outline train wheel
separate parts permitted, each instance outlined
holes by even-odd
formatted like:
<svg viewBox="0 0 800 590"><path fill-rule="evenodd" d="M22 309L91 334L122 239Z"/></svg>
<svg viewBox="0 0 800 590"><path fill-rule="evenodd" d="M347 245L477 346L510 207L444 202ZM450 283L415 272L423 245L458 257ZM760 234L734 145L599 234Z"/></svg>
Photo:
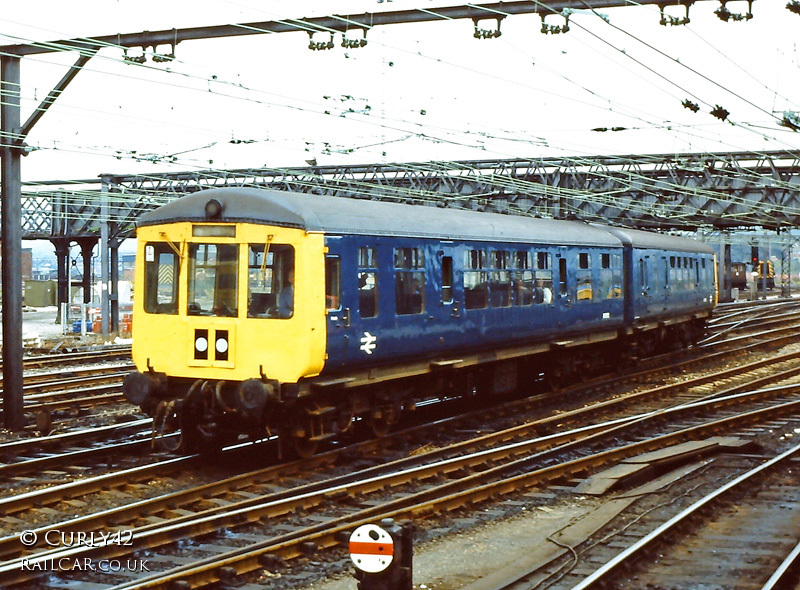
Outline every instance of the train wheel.
<svg viewBox="0 0 800 590"><path fill-rule="evenodd" d="M317 452L320 440L319 436L322 432L322 424L320 417L309 413L309 409L307 408L298 412L293 416L296 426L287 430L287 435L291 439L290 443L292 452L298 457L304 459L311 457Z"/></svg>
<svg viewBox="0 0 800 590"><path fill-rule="evenodd" d="M291 436L292 448L295 455L300 458L305 459L309 458L317 452L320 441L310 440L313 435L313 418L307 417L305 427L302 433L296 432Z"/></svg>
<svg viewBox="0 0 800 590"><path fill-rule="evenodd" d="M157 407L153 421L152 444L153 448L160 451L175 452L182 452L188 450L187 438L181 426L180 410L182 406L175 400L162 400Z"/></svg>
<svg viewBox="0 0 800 590"><path fill-rule="evenodd" d="M375 412L366 418L366 423L371 432L374 437L379 438L386 436L397 419L397 414L393 406L387 406Z"/></svg>
<svg viewBox="0 0 800 590"><path fill-rule="evenodd" d="M316 454L318 447L318 442L314 441L309 441L308 439L301 437L292 437L292 448L297 457L303 459L307 459Z"/></svg>

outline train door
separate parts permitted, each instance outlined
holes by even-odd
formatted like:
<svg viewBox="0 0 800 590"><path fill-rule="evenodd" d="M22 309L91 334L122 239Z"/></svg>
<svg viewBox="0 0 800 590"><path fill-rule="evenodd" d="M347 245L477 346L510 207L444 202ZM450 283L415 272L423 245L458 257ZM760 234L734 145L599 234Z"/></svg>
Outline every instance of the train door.
<svg viewBox="0 0 800 590"><path fill-rule="evenodd" d="M566 253L560 253L557 255L558 263L558 297L561 305L568 307L572 305L574 298L570 285L568 271L568 262Z"/></svg>
<svg viewBox="0 0 800 590"><path fill-rule="evenodd" d="M463 283L457 275L458 251L452 243L441 243L439 253L439 291L441 308L444 315L440 320L445 322L454 323L463 316Z"/></svg>
<svg viewBox="0 0 800 590"><path fill-rule="evenodd" d="M350 323L349 310L342 305L341 256L334 254L328 254L325 258L325 291L327 334L326 364L336 367L343 366L346 357L349 339L347 333Z"/></svg>
<svg viewBox="0 0 800 590"><path fill-rule="evenodd" d="M659 312L667 310L671 301L675 301L675 291L677 286L676 281L673 280L675 272L671 270L671 265L669 257L662 255L659 264L660 287L661 287L657 304L657 308Z"/></svg>
<svg viewBox="0 0 800 590"><path fill-rule="evenodd" d="M381 285L379 279L378 245L379 239L374 240L358 247L358 258L356 272L350 276L355 278L354 287L357 291L357 302L351 312L354 333L352 337L356 339L351 346L348 352L351 362L367 361L376 354L380 332L380 312L385 313L380 303L382 291L387 288L385 281ZM352 281L350 277L345 280Z"/></svg>
<svg viewBox="0 0 800 590"><path fill-rule="evenodd" d="M636 309L635 314L639 316L648 316L651 310L654 291L653 261L649 255L639 256L638 263L638 276L640 300L642 309Z"/></svg>
<svg viewBox="0 0 800 590"><path fill-rule="evenodd" d="M345 366L350 362L349 358L359 351L360 324L359 315L359 289L355 278L359 276L358 262L346 238L342 238L335 243L331 242L325 262L325 287L327 335L327 365L333 368Z"/></svg>

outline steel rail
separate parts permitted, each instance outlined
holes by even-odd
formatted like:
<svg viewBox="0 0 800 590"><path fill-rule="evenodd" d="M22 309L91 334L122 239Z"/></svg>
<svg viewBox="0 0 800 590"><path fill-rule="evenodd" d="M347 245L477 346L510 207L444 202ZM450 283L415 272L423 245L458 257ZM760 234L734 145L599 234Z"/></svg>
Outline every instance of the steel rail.
<svg viewBox="0 0 800 590"><path fill-rule="evenodd" d="M117 485L126 485L151 478L164 471L174 470L176 466L190 465L198 461L199 455L190 455L165 460L94 477L75 481L0 499L0 513L8 515L18 513L24 510L54 503L67 499L83 496L91 492L100 490Z"/></svg>
<svg viewBox="0 0 800 590"><path fill-rule="evenodd" d="M695 515L702 509L708 506L767 471L774 469L785 464L796 455L800 455L800 445L797 445L757 467L743 474L699 500L611 560L581 582L573 587L572 590L588 590L607 580L610 575L654 543L663 539L665 535Z"/></svg>
<svg viewBox="0 0 800 590"><path fill-rule="evenodd" d="M138 590L181 587L171 584L186 584L194 588L218 581L224 576L225 568L232 568L239 574L262 567L265 555L279 555L286 558L300 556L305 542L324 547L340 543L336 535L356 526L384 518L413 518L436 512L450 511L468 504L507 494L586 471L593 468L689 439L696 439L698 434L712 433L736 423L742 417L734 416L613 449L604 450L590 456L525 472L525 467L538 457L528 457L477 474L473 474L382 505L365 509L246 547L234 549L228 552L115 586L111 590ZM747 415L750 420L759 419L779 413L794 412L800 407L800 401L796 401L758 410ZM95 549L88 553L95 557L99 555L116 556L123 554L118 547L111 546L108 552ZM325 493L316 493L306 500L316 503L325 501L325 496L336 497L335 490ZM240 522L251 516L254 509L250 506L245 512L235 515ZM210 517L209 525L220 524L220 515ZM497 480L484 483L493 476L501 476ZM604 432L599 436L608 436L611 432ZM509 471L523 472L508 475Z"/></svg>
<svg viewBox="0 0 800 590"><path fill-rule="evenodd" d="M18 456L30 451L40 452L49 447L70 445L87 441L93 441L104 438L111 438L117 432L152 425L152 419L146 418L120 423L88 428L76 431L31 438L16 440L0 443L0 457L11 455Z"/></svg>
<svg viewBox="0 0 800 590"><path fill-rule="evenodd" d="M109 444L97 447L72 450L48 456L29 459L20 462L0 464L0 477L11 477L37 470L46 469L67 464L74 465L90 459L97 459L119 453L123 457L149 450L151 446L151 441L149 437L142 439Z"/></svg>
<svg viewBox="0 0 800 590"><path fill-rule="evenodd" d="M130 371L119 371L119 367L114 367L106 372L103 370L98 370L94 371L90 374L76 377L71 376L53 380L36 383L31 383L23 386L23 389L26 393L25 400L33 401L46 398L47 395L52 396L54 391L62 392L67 392L71 389L76 389L85 385L104 381L115 380L119 385L124 377Z"/></svg>
<svg viewBox="0 0 800 590"><path fill-rule="evenodd" d="M123 356L130 359L131 348L129 344L121 346L106 347L102 350L96 351L77 352L67 353L53 353L46 355L42 355L28 356L23 358L23 368L28 369L34 366L39 367L50 365L57 365L62 366L69 363L90 362L96 360L117 359ZM2 358L0 355L0 368L2 368Z"/></svg>
<svg viewBox="0 0 800 590"><path fill-rule="evenodd" d="M761 590L776 590L782 588L788 588L791 581L791 572L796 568L800 562L800 541L779 566L762 587Z"/></svg>
<svg viewBox="0 0 800 590"><path fill-rule="evenodd" d="M150 525L133 530L139 550L172 542L177 532L181 537L202 535L218 530L220 526L233 526L319 505L328 499L356 493L361 494L396 486L402 482L424 480L483 464L489 459L495 461L503 457L512 457L511 462L437 486L391 502L392 509L411 510L407 505L410 499L423 504L416 504L412 511L418 513L428 504L437 504L466 494L474 500L489 490L497 494L497 489L521 478L528 482L532 472L545 474L550 478L560 478L647 451L651 451L699 435L710 433L739 424L743 420L754 420L800 408L800 400L758 409L745 414L715 420L654 438L603 451L558 465L552 465L526 473L527 469L592 442L598 443L611 437L615 439L633 424L640 424L652 420L663 420L667 415L692 411L704 415L710 406L727 407L733 400L740 402L750 396L761 395L765 392L752 392L721 399L687 404L668 410L654 412L609 423L604 428L590 427L578 429L590 434L533 455L514 458L533 449L545 439L555 440L570 434L562 433L532 441L525 441L435 463L367 479L359 484L346 484L295 494L285 500L263 499L246 500L223 508L217 508L179 519L167 525ZM29 564L42 560L76 556L112 558L126 553L119 547L107 545L102 547L58 549L39 553L25 558ZM18 563L11 562L0 569L0 576L8 583L25 578ZM343 518L350 520L363 518L376 518L384 507L374 507ZM800 385L786 386L783 391L800 392ZM144 580L139 580L136 587L147 588L160 586L140 585ZM239 554L242 550L235 550L223 555ZM475 492L469 487L476 484ZM116 588L128 588L125 584ZM776 393L779 387L770 391Z"/></svg>

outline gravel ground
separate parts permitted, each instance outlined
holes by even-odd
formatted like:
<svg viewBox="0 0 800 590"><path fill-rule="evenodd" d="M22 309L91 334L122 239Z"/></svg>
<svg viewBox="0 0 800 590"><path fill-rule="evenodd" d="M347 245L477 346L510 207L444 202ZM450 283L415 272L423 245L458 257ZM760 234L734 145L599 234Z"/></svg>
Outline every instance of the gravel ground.
<svg viewBox="0 0 800 590"><path fill-rule="evenodd" d="M23 341L26 348L50 348L61 342L65 342L72 346L86 344L112 344L129 343L131 339L124 339L107 337L103 339L100 335L90 333L83 337L72 332L72 322L70 321L67 334L64 334L61 323L56 323L57 313L57 307L45 307L41 308L25 307L23 311ZM2 343L2 336L0 332L0 343Z"/></svg>
<svg viewBox="0 0 800 590"><path fill-rule="evenodd" d="M613 494L598 498L574 493L562 488L551 501L536 499L535 493L525 494L518 498L524 502L511 501L479 508L474 518L463 518L464 525L451 527L462 530L454 534L446 532L437 538L435 527L421 536L432 540L419 539L415 542L413 561L413 587L419 590L450 590L494 587L512 572L528 571L533 565L541 563L560 550L558 542L568 545L576 545L594 532L595 528L612 519L618 508L614 506ZM322 580L305 585L290 585L297 590L353 590L357 587L352 565L348 560L343 572L331 575ZM768 454L777 454L800 436L800 429L790 424L770 432L770 436L759 436L758 442ZM275 573L276 580L265 586L270 589L281 587L281 573ZM304 568L311 568L314 564L306 564ZM490 513L498 513L494 519ZM470 526L469 520L476 521Z"/></svg>

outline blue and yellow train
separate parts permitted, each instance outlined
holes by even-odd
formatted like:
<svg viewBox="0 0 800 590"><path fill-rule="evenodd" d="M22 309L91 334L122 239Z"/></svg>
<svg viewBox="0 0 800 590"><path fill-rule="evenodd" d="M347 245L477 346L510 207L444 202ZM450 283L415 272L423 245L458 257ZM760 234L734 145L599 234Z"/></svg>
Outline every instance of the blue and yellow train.
<svg viewBox="0 0 800 590"><path fill-rule="evenodd" d="M545 378L556 384L674 345L694 343L702 334L716 301L714 250L691 239L581 223L247 188L204 190L174 201L142 217L137 229L138 246L135 293L133 357L138 370L125 378L124 395L154 418L156 428L170 448L188 451L224 444L245 435L260 438L276 434L302 456L315 452L318 444L363 423L379 436L421 400L450 395L507 393L528 380Z"/></svg>

